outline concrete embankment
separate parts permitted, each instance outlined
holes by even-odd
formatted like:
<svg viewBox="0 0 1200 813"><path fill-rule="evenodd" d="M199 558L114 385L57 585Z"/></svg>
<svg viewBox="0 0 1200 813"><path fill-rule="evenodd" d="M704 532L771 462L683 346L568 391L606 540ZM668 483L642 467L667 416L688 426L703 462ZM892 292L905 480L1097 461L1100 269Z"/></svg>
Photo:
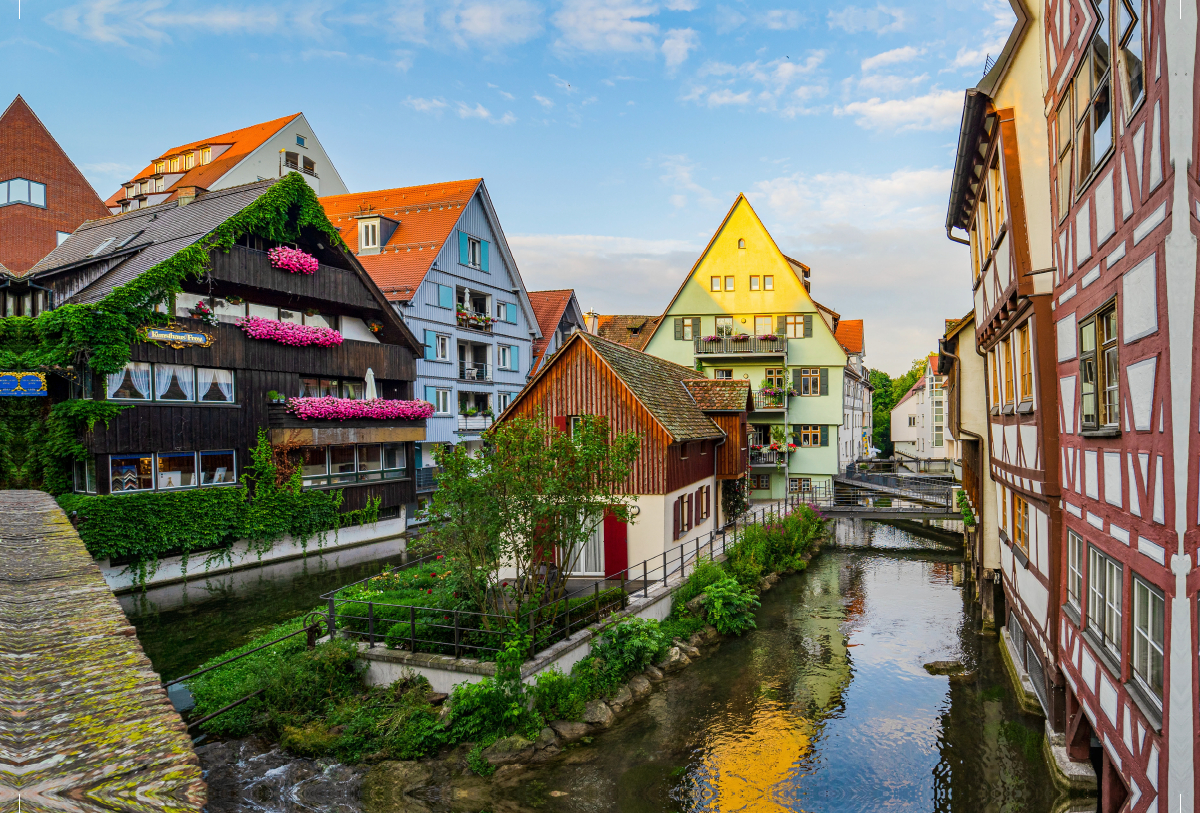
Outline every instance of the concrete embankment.
<svg viewBox="0 0 1200 813"><path fill-rule="evenodd" d="M187 732L118 604L73 527L52 498L38 491L0 491L0 811L122 811L188 813L203 809L207 795L200 768Z"/></svg>

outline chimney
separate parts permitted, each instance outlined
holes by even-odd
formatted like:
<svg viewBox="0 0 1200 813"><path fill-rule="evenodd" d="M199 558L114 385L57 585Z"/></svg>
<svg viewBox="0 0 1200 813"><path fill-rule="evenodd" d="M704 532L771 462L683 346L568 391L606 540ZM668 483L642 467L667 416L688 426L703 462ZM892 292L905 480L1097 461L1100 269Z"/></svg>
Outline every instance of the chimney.
<svg viewBox="0 0 1200 813"><path fill-rule="evenodd" d="M205 188L193 185L180 187L176 190L177 194L177 202L179 206L185 206L192 202L198 197L208 190Z"/></svg>
<svg viewBox="0 0 1200 813"><path fill-rule="evenodd" d="M597 334L598 326L598 314L593 310L588 311L585 315L585 327L588 333L595 335Z"/></svg>

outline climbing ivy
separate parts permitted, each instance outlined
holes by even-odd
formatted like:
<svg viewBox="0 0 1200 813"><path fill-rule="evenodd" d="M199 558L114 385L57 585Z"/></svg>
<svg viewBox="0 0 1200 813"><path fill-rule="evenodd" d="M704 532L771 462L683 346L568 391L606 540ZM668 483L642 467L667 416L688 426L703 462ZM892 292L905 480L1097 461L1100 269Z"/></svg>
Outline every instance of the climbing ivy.
<svg viewBox="0 0 1200 813"><path fill-rule="evenodd" d="M242 235L250 233L279 242L296 242L305 228L316 229L334 248L345 245L337 229L330 223L311 188L299 173L290 173L241 211L229 218L210 234L117 288L94 304L67 304L34 317L10 317L0 320L0 369L16 371L93 371L104 376L121 370L131 358L133 344L144 340L144 328L169 322L171 315L153 310L181 290L184 279L198 279L205 273L212 250L228 251ZM87 455L77 436L100 421L108 422L124 407L101 401L66 402L47 407L20 403L32 399L0 398L0 484L4 487L34 487L59 495L71 487L70 463Z"/></svg>

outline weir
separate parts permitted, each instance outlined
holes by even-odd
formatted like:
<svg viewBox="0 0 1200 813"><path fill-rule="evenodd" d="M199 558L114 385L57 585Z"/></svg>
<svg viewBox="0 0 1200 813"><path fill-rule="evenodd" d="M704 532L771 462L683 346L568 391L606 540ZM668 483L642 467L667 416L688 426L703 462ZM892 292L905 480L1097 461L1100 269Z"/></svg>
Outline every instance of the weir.
<svg viewBox="0 0 1200 813"><path fill-rule="evenodd" d="M119 605L72 525L52 498L39 491L0 491L0 809L30 811L167 811L185 813L203 810L207 791L192 742Z"/></svg>

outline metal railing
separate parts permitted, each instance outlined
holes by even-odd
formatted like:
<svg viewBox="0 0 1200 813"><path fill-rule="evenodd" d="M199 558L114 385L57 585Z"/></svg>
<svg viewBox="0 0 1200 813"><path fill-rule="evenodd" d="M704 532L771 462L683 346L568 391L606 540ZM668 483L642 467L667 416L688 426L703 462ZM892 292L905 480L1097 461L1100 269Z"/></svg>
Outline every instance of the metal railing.
<svg viewBox="0 0 1200 813"><path fill-rule="evenodd" d="M484 381L492 381L492 365L483 363L460 361L459 366L459 380Z"/></svg>
<svg viewBox="0 0 1200 813"><path fill-rule="evenodd" d="M436 478L441 471L441 467L425 467L415 469L415 487L417 492L424 492L436 490L437 486Z"/></svg>
<svg viewBox="0 0 1200 813"><path fill-rule="evenodd" d="M493 320L485 313L478 312L467 310L457 310L456 315L457 324L461 327L488 333L493 331Z"/></svg>
<svg viewBox="0 0 1200 813"><path fill-rule="evenodd" d="M770 393L760 390L754 392L754 407L756 411L786 410L786 391L780 390Z"/></svg>
<svg viewBox="0 0 1200 813"><path fill-rule="evenodd" d="M489 428L492 424L493 420L492 416L478 415L471 416L465 415L458 415L458 431L481 431Z"/></svg>
<svg viewBox="0 0 1200 813"><path fill-rule="evenodd" d="M786 452L764 449L756 450L752 448L749 452L750 465L775 465L786 458Z"/></svg>
<svg viewBox="0 0 1200 813"><path fill-rule="evenodd" d="M787 343L786 337L781 336L765 339L745 334L739 334L734 336L714 338L694 338L694 355L735 355L758 354L782 355L786 353Z"/></svg>
<svg viewBox="0 0 1200 813"><path fill-rule="evenodd" d="M562 596L533 599L520 606L512 606L507 592L495 597L505 612L485 612L380 602L345 594L366 579L321 596L326 603L326 626L337 634L366 643L369 649L381 645L411 652L426 651L460 658L469 652L485 658L498 651L517 634L530 635L528 657L625 608L640 595L643 600L649 599L651 590L684 580L700 561L722 556L734 545L747 526L782 517L804 502L799 494L762 506L722 527L675 546L651 558L598 579L568 579ZM533 585L551 575L543 572ZM570 584L584 583L572 590Z"/></svg>
<svg viewBox="0 0 1200 813"><path fill-rule="evenodd" d="M855 508L902 513L955 512L954 485L946 482L911 476L867 475L868 479L860 479L861 485L855 483L837 482L829 492L815 495L812 501L817 506L847 510Z"/></svg>

